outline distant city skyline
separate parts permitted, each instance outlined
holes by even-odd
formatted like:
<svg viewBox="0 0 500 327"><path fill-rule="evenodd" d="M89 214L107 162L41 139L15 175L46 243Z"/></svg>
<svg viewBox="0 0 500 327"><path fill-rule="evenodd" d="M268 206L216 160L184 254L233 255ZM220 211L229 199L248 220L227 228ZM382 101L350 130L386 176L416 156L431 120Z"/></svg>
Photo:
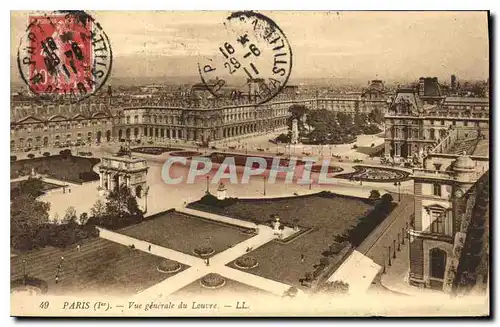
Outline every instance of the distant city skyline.
<svg viewBox="0 0 500 327"><path fill-rule="evenodd" d="M261 12L274 20L286 34L293 51L293 68L290 81L315 78L328 79L347 79L361 82L376 79L391 81L413 81L420 77L437 76L441 83L448 82L452 73L460 80L486 80L489 76L489 49L487 12L283 12ZM166 12L154 11L148 12L90 11L91 15L102 25L110 40L114 54L111 80L135 77L147 78L172 77L195 77L198 73L197 63L200 56L213 55L226 35L222 24L229 13L224 11L206 12ZM12 82L19 80L16 61L18 43L25 31L28 12L11 12L11 68Z"/></svg>

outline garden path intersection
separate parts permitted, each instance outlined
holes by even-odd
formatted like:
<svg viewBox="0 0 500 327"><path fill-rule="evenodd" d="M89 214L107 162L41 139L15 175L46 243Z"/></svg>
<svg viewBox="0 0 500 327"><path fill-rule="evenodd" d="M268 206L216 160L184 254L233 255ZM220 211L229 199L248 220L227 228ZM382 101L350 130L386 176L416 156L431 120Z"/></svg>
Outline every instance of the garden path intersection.
<svg viewBox="0 0 500 327"><path fill-rule="evenodd" d="M270 226L253 224L258 231L258 234L235 245L226 250L215 255L210 258L210 265L207 265L204 259L190 255L164 247L158 245L152 244L150 252L149 249L151 243L115 232L100 228L100 237L127 246L134 244L136 250L142 251L190 266L189 268L151 287L138 292L135 296L142 297L146 295L147 298L158 298L170 295L197 280L210 273L215 273L227 278L268 292L280 296L291 287L285 284L225 266L230 262L246 254L249 248L253 250L270 242L278 237ZM239 226L248 228L248 222L244 222L240 220L231 218L214 215L205 215L204 213L190 209L183 209L184 212L195 213L206 218L234 224ZM292 228L286 227L283 231L283 237L285 238L297 233ZM299 290L297 297L305 294Z"/></svg>

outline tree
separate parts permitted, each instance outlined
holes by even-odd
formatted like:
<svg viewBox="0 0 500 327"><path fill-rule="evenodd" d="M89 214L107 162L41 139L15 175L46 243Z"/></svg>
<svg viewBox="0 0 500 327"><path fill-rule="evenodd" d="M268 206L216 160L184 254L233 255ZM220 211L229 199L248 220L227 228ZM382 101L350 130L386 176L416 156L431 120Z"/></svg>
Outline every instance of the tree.
<svg viewBox="0 0 500 327"><path fill-rule="evenodd" d="M11 201L11 234L15 235L28 233L34 231L42 225L48 223L49 217L50 203L39 201L29 194L21 194Z"/></svg>
<svg viewBox="0 0 500 327"><path fill-rule="evenodd" d="M379 108L377 107L371 111L368 115L368 118L373 122L379 124L383 122L384 120L384 112Z"/></svg>
<svg viewBox="0 0 500 327"><path fill-rule="evenodd" d="M68 224L66 223L76 222L77 218L77 216L76 209L72 206L71 206L66 209L64 217L62 222Z"/></svg>
<svg viewBox="0 0 500 327"><path fill-rule="evenodd" d="M370 193L369 199L374 200L378 200L380 197L380 192L377 190L372 190Z"/></svg>
<svg viewBox="0 0 500 327"><path fill-rule="evenodd" d="M45 152L44 151L43 156L47 157L50 156L50 152Z"/></svg>
<svg viewBox="0 0 500 327"><path fill-rule="evenodd" d="M90 216L95 218L99 220L101 218L106 214L106 207L103 201L99 200L98 199L90 210Z"/></svg>
<svg viewBox="0 0 500 327"><path fill-rule="evenodd" d="M136 215L141 213L136 200L132 194L130 188L123 184L110 191L107 197L106 212L108 215L117 216L117 217L125 215Z"/></svg>
<svg viewBox="0 0 500 327"><path fill-rule="evenodd" d="M33 159L35 156L35 154L31 153L30 152L27 156L28 158Z"/></svg>
<svg viewBox="0 0 500 327"><path fill-rule="evenodd" d="M88 214L85 212L83 212L82 214L81 212L78 223L81 225L85 225L87 222L89 218Z"/></svg>

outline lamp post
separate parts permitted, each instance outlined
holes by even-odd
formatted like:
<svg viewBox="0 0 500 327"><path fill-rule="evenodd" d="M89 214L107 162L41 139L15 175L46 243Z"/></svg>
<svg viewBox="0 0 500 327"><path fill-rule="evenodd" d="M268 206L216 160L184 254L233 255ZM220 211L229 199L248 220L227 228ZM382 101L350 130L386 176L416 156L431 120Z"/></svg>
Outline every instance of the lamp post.
<svg viewBox="0 0 500 327"><path fill-rule="evenodd" d="M266 193L266 178L265 175L263 178L264 184L263 194L265 197Z"/></svg>
<svg viewBox="0 0 500 327"><path fill-rule="evenodd" d="M26 285L26 259L24 259L22 260L23 266L23 284Z"/></svg>
<svg viewBox="0 0 500 327"><path fill-rule="evenodd" d="M391 266L392 266L391 255L391 246L388 246L388 256L389 260L388 265Z"/></svg>
<svg viewBox="0 0 500 327"><path fill-rule="evenodd" d="M400 233L398 233L398 252L401 251L401 250L400 243L401 245L400 240Z"/></svg>
<svg viewBox="0 0 500 327"><path fill-rule="evenodd" d="M209 194L209 177L207 174L206 179L206 193Z"/></svg>
<svg viewBox="0 0 500 327"><path fill-rule="evenodd" d="M394 182L394 186L397 186L398 188L398 202L402 201L401 200L401 194L400 190L401 182L397 181L398 182Z"/></svg>
<svg viewBox="0 0 500 327"><path fill-rule="evenodd" d="M405 230L403 226L402 229L402 245L405 245L404 241L405 239Z"/></svg>
<svg viewBox="0 0 500 327"><path fill-rule="evenodd" d="M394 239L393 241L393 257L395 260L396 256L396 244L395 246L396 241Z"/></svg>

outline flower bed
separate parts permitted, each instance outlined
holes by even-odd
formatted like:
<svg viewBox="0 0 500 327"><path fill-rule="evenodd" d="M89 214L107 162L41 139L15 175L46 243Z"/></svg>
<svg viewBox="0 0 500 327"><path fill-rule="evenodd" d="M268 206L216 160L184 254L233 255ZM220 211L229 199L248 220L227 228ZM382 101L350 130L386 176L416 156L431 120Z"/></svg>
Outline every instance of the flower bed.
<svg viewBox="0 0 500 327"><path fill-rule="evenodd" d="M178 148L162 147L139 147L131 149L132 152L136 152L141 153L152 155L159 155L166 152L177 151L181 151L183 150Z"/></svg>
<svg viewBox="0 0 500 327"><path fill-rule="evenodd" d="M199 256L203 257L207 257L215 253L215 251L212 247L206 246L201 246L203 247L198 247L193 250L193 253Z"/></svg>
<svg viewBox="0 0 500 327"><path fill-rule="evenodd" d="M27 292L31 294L39 294L46 293L48 289L47 283L40 279L29 276L24 277L26 278L21 278L11 281L11 292Z"/></svg>
<svg viewBox="0 0 500 327"><path fill-rule="evenodd" d="M328 166L328 173L338 173L343 171L343 168L336 166ZM313 165L311 168L311 172L318 173L322 172L321 171L322 167L321 165Z"/></svg>
<svg viewBox="0 0 500 327"><path fill-rule="evenodd" d="M224 286L226 282L225 278L219 275L214 273L211 273L201 278L200 283L202 287L215 289L216 288L220 288Z"/></svg>
<svg viewBox="0 0 500 327"><path fill-rule="evenodd" d="M180 271L182 268L181 264L175 261L170 260L166 259L167 260L163 260L157 268L158 271L164 273L172 273Z"/></svg>
<svg viewBox="0 0 500 327"><path fill-rule="evenodd" d="M189 158L194 156L198 156L202 155L202 153L193 151L178 151L170 153L170 156L177 157L184 157Z"/></svg>
<svg viewBox="0 0 500 327"><path fill-rule="evenodd" d="M390 182L401 181L399 182L410 180L410 173L402 170L387 168L378 167L362 166L353 166L355 172L337 175L336 174L335 178L339 178L353 180L357 181L378 182Z"/></svg>
<svg viewBox="0 0 500 327"><path fill-rule="evenodd" d="M237 259L234 263L236 267L243 269L249 269L254 268L258 266L258 261L254 257L249 255L245 255Z"/></svg>

